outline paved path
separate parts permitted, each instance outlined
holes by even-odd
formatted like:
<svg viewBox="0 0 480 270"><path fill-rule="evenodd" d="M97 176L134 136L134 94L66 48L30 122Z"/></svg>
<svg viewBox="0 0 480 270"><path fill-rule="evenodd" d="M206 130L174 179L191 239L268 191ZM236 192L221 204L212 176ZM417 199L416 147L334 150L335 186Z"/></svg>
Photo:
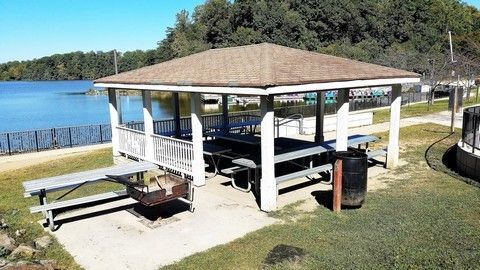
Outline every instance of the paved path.
<svg viewBox="0 0 480 270"><path fill-rule="evenodd" d="M442 125L447 126L451 126L451 113L447 111L437 113L421 116L401 119L400 128L414 125L428 123L433 123ZM383 123L375 124L361 127L349 128L348 132L351 136L351 134L370 134L382 132L389 130L389 122L385 122ZM455 121L455 127L461 129L463 116L461 113L457 113ZM336 135L336 131L329 131L324 134L326 140L335 139ZM306 140L313 140L315 135L295 135L291 137L300 138Z"/></svg>
<svg viewBox="0 0 480 270"><path fill-rule="evenodd" d="M37 152L24 154L20 154L9 156L0 157L0 171L14 170L33 165L42 163L61 158L69 157L82 154L93 150L104 149L112 146L108 143L104 144L85 146L81 147L67 148Z"/></svg>

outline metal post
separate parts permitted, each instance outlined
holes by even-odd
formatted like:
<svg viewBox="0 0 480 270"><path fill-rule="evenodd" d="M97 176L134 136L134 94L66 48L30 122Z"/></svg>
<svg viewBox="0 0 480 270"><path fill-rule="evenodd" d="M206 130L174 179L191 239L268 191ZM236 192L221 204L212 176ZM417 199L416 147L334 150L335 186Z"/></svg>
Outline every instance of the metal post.
<svg viewBox="0 0 480 270"><path fill-rule="evenodd" d="M56 145L55 138L55 129L53 129L55 128L51 129L51 134L52 148L55 148L55 143Z"/></svg>
<svg viewBox="0 0 480 270"><path fill-rule="evenodd" d="M333 211L336 212L340 212L341 208L342 194L342 188L343 168L343 161L339 158L335 163L334 171L333 192Z"/></svg>
<svg viewBox="0 0 480 270"><path fill-rule="evenodd" d="M7 133L7 137L8 151L9 155L11 155L11 151L10 138L10 133Z"/></svg>
<svg viewBox="0 0 480 270"><path fill-rule="evenodd" d="M467 117L468 119L467 115L468 115L466 111L464 111L463 116L462 134L462 147L466 146L465 145L465 140L466 128L466 124L468 120Z"/></svg>
<svg viewBox="0 0 480 270"><path fill-rule="evenodd" d="M324 140L324 124L325 104L325 96L324 92L320 91L317 91L315 110L316 119L316 123L315 128L316 126L315 135L315 142L323 142Z"/></svg>
<svg viewBox="0 0 480 270"><path fill-rule="evenodd" d="M38 141L38 137L37 130L35 130L35 137L36 149L37 153L39 150Z"/></svg>
<svg viewBox="0 0 480 270"><path fill-rule="evenodd" d="M451 133L454 133L455 131L455 116L457 108L457 100L458 82L457 85L454 89L454 93L453 102L451 116Z"/></svg>
<svg viewBox="0 0 480 270"><path fill-rule="evenodd" d="M474 116L473 119L473 126L474 130L473 134L472 151L473 154L475 151L476 140L477 132L477 122L478 118Z"/></svg>
<svg viewBox="0 0 480 270"><path fill-rule="evenodd" d="M103 131L101 123L99 126L100 132L100 142L103 143L104 142L103 139Z"/></svg>
<svg viewBox="0 0 480 270"><path fill-rule="evenodd" d="M68 130L69 132L69 141L70 147L73 147L72 140L71 128L70 126Z"/></svg>

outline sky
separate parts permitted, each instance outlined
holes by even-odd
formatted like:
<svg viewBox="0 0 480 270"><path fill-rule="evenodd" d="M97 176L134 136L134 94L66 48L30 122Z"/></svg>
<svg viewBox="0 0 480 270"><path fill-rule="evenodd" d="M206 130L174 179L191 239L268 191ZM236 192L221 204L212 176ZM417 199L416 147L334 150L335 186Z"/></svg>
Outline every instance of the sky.
<svg viewBox="0 0 480 270"><path fill-rule="evenodd" d="M184 9L188 10L191 14L197 5L201 4L206 0L0 0L0 63L15 60L26 60L54 54L76 51L105 51L116 49L120 51L154 49L158 41L165 37L165 31L175 23L175 14ZM480 0L469 0L465 2L480 8Z"/></svg>
<svg viewBox="0 0 480 270"><path fill-rule="evenodd" d="M141 49L152 49L156 47L158 42L165 37L165 31L175 23L175 16L180 10L185 9L192 13L196 5L202 4L205 0L0 0L0 63L15 60L26 60L54 54L75 51L94 51L115 49L122 51Z"/></svg>

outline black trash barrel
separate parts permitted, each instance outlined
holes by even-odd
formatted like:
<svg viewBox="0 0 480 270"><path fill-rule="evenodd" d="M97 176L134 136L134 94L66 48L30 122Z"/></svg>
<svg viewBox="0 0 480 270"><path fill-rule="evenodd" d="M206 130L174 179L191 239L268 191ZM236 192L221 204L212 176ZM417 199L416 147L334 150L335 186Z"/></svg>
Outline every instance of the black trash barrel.
<svg viewBox="0 0 480 270"><path fill-rule="evenodd" d="M364 202L367 189L368 158L366 154L356 151L340 151L335 153L335 157L343 161L342 168L343 166L342 175L342 205L349 206L361 206Z"/></svg>

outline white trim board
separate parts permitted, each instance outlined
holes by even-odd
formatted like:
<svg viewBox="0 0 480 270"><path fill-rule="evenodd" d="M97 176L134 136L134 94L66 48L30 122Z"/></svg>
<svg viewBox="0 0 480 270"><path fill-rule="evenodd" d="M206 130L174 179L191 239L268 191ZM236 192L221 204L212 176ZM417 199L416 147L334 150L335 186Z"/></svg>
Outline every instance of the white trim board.
<svg viewBox="0 0 480 270"><path fill-rule="evenodd" d="M242 95L248 95L257 96L268 95L265 89L259 88L228 87L215 87L193 86L178 86L155 84L130 84L108 83L94 83L94 87L100 87L118 89L143 90L159 91L176 92L201 93L223 94Z"/></svg>
<svg viewBox="0 0 480 270"><path fill-rule="evenodd" d="M312 92L319 91L325 91L343 89L352 89L364 87L381 86L386 86L398 84L416 83L420 83L420 78L394 78L392 79L385 79L363 80L358 80L338 82L320 83L297 85L285 86L281 86L271 87L266 89L269 95L274 95L290 93Z"/></svg>
<svg viewBox="0 0 480 270"><path fill-rule="evenodd" d="M306 92L325 91L341 89L351 89L364 87L381 86L386 86L398 84L415 83L420 82L420 78L411 77L413 78L374 79L372 80L358 80L337 82L319 83L282 86L278 86L270 87L265 89L261 88L237 87L216 87L194 86L178 86L155 84L131 84L109 83L94 83L94 87L100 87L118 89L147 90L156 91L178 92L199 93L226 94L239 95L261 96L270 95L277 95L299 93Z"/></svg>

